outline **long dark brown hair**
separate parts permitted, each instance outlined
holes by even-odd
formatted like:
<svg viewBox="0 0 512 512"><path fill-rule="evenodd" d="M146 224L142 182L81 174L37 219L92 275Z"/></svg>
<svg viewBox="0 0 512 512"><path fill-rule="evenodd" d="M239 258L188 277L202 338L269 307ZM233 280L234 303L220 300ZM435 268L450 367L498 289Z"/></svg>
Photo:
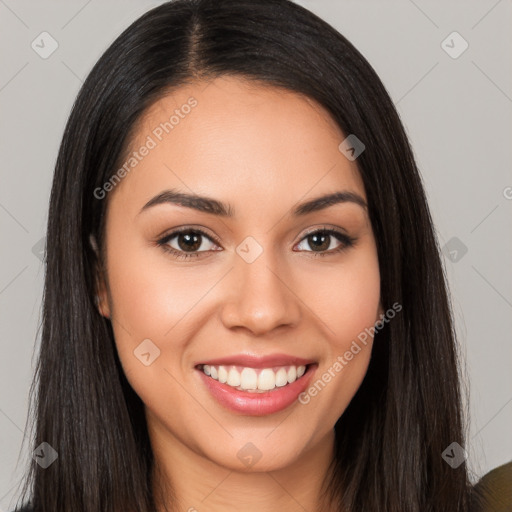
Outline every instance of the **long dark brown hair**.
<svg viewBox="0 0 512 512"><path fill-rule="evenodd" d="M90 234L97 238L102 255L105 211L108 199L99 200L93 192L111 178L128 147L137 121L148 107L171 90L194 80L234 75L304 94L324 106L345 134L355 134L366 146L357 163L365 187L381 272L381 301L385 310L397 301L404 309L376 335L367 376L335 427L336 445L326 495L333 508L355 512L467 512L471 490L466 462L453 469L442 457L443 452L453 441L464 447L467 434L464 416L467 396L458 353L444 269L421 179L405 132L392 100L371 65L345 37L311 12L287 0L176 0L151 9L125 30L103 54L83 84L69 117L58 155L51 194L46 244L46 268L40 352L30 394L33 418L32 450L45 441L59 453L57 461L44 470L32 460L24 481L23 498L39 512L151 512L156 508L152 488L155 468L141 401L126 380L117 353L110 321L99 314L95 305L95 273L100 262L89 242Z"/></svg>

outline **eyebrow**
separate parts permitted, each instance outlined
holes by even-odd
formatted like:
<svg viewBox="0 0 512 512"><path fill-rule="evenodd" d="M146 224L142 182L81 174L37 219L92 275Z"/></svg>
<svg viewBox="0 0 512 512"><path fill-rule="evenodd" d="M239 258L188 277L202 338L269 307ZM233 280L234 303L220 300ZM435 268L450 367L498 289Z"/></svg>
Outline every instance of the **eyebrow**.
<svg viewBox="0 0 512 512"><path fill-rule="evenodd" d="M193 209L203 213L207 213L227 218L233 218L235 215L235 209L230 205L209 197L181 192L172 189L163 191L148 201L141 209L140 213L154 206L162 204L173 204ZM340 191L321 196L300 204L292 210L292 216L302 216L322 210L336 204L345 203L353 203L367 210L367 204L361 196L351 191Z"/></svg>

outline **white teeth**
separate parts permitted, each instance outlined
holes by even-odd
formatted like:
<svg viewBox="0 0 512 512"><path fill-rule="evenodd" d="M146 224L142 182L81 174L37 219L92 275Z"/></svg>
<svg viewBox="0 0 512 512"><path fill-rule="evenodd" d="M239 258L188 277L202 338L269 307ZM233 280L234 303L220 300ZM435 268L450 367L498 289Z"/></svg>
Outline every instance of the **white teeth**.
<svg viewBox="0 0 512 512"><path fill-rule="evenodd" d="M227 381L228 375L226 368L223 366L219 366L218 371L218 378L219 382L224 383L228 382Z"/></svg>
<svg viewBox="0 0 512 512"><path fill-rule="evenodd" d="M271 369L263 369L258 377L258 389L263 390L270 390L276 387L276 377L274 371Z"/></svg>
<svg viewBox="0 0 512 512"><path fill-rule="evenodd" d="M233 387L236 387L240 386L241 382L241 376L239 372L234 368L230 368L228 375L227 384Z"/></svg>
<svg viewBox="0 0 512 512"><path fill-rule="evenodd" d="M275 380L276 386L276 387L280 387L284 386L288 383L286 370L283 368L281 368L277 371Z"/></svg>
<svg viewBox="0 0 512 512"><path fill-rule="evenodd" d="M306 370L306 366L284 366L271 368L257 369L248 367L203 365L202 369L204 373L214 379L240 390L256 392L262 392L272 390L277 387L282 387L292 383L299 378L303 376Z"/></svg>
<svg viewBox="0 0 512 512"><path fill-rule="evenodd" d="M255 370L251 368L244 368L241 373L241 380L240 387L246 390L253 389L257 389L257 375Z"/></svg>

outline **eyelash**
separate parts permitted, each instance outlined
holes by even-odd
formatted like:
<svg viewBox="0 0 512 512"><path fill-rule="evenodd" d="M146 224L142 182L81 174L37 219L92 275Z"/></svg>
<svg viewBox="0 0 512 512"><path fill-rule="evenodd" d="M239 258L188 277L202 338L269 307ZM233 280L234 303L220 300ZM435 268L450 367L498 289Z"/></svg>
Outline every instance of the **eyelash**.
<svg viewBox="0 0 512 512"><path fill-rule="evenodd" d="M203 253L209 251L202 251L186 253L167 246L168 242L181 233L188 233L199 234L220 245L218 241L200 228L194 228L185 227L176 229L156 242L164 251L170 253L176 258L185 260L199 257ZM338 247L330 251L317 252L315 251L305 251L313 253L313 257L325 257L323 256L339 253L353 246L358 239L349 236L339 231L329 228L320 228L307 233L300 241L300 242L312 235L321 233L335 237L342 244Z"/></svg>

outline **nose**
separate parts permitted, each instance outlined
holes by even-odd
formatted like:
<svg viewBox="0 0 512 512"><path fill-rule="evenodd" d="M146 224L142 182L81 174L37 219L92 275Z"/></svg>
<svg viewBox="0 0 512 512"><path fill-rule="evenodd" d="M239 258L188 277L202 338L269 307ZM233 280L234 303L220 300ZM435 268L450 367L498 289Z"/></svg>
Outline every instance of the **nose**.
<svg viewBox="0 0 512 512"><path fill-rule="evenodd" d="M244 329L256 336L261 336L283 326L293 327L298 324L301 312L301 301L294 291L294 285L292 275L282 262L278 263L271 250L265 249L254 261L250 262L236 254L228 285L230 291L226 300L223 305L221 315L224 325L230 329Z"/></svg>

